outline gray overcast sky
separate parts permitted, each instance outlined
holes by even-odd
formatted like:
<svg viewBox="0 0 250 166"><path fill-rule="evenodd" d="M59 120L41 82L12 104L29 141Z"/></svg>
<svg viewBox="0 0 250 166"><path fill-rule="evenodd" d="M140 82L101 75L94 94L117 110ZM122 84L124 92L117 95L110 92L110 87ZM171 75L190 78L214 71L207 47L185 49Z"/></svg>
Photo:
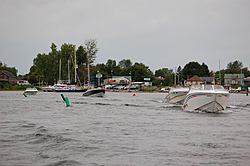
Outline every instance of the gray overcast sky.
<svg viewBox="0 0 250 166"><path fill-rule="evenodd" d="M158 69L163 68L173 69L179 65L183 68L189 61L203 62L208 65L209 70L218 71L220 62L221 69L226 68L227 63L237 60L242 60L244 67L250 68L250 0L0 0L0 61L11 67L15 66L20 74L28 73L30 68L33 64L33 59L40 53L49 53L52 42L56 44L59 50L63 43L67 43L79 45L83 45L85 40L95 38L98 42L97 44L100 49L97 55L96 63L106 63L108 59L116 60L117 64L121 59L130 59L133 63L137 62L141 62L148 66L153 72Z"/></svg>

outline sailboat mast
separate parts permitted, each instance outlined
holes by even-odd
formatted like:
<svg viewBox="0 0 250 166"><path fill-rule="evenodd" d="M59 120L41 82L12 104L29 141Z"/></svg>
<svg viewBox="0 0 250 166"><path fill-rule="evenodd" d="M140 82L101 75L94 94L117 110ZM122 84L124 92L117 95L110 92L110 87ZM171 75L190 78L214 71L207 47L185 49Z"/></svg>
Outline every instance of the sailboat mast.
<svg viewBox="0 0 250 166"><path fill-rule="evenodd" d="M74 45L74 50L75 62L75 85L76 83L76 47L75 49L76 45Z"/></svg>
<svg viewBox="0 0 250 166"><path fill-rule="evenodd" d="M175 75L174 84L176 87L176 66L175 69Z"/></svg>
<svg viewBox="0 0 250 166"><path fill-rule="evenodd" d="M89 64L89 60L90 54L89 56L90 53L88 51L87 63L88 61L87 65L88 69L88 90L90 86L90 71Z"/></svg>
<svg viewBox="0 0 250 166"><path fill-rule="evenodd" d="M60 58L59 71L59 80L61 80L61 60Z"/></svg>
<svg viewBox="0 0 250 166"><path fill-rule="evenodd" d="M70 74L69 63L69 59L68 61L68 79L70 82Z"/></svg>
<svg viewBox="0 0 250 166"><path fill-rule="evenodd" d="M240 85L242 85L242 67L241 67L241 74L240 74ZM242 64L242 61L241 61L241 64ZM243 65L242 65L243 66Z"/></svg>

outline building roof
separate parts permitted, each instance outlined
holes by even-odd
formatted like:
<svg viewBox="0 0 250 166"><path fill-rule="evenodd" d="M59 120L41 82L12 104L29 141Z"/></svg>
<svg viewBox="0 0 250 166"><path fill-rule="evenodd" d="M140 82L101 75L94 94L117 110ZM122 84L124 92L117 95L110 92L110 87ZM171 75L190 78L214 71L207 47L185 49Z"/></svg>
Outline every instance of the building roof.
<svg viewBox="0 0 250 166"><path fill-rule="evenodd" d="M202 81L200 82L204 81L199 77L196 75L195 75L189 79L186 80L189 81Z"/></svg>
<svg viewBox="0 0 250 166"><path fill-rule="evenodd" d="M9 77L11 77L15 78L15 76L10 72L6 70L1 70L1 73L3 73Z"/></svg>
<svg viewBox="0 0 250 166"><path fill-rule="evenodd" d="M113 76L112 79L120 78L123 77L127 79L128 80L132 79L131 78L131 76Z"/></svg>
<svg viewBox="0 0 250 166"><path fill-rule="evenodd" d="M238 78L244 78L244 74L226 74L225 73L224 78L230 78L230 79L234 76Z"/></svg>

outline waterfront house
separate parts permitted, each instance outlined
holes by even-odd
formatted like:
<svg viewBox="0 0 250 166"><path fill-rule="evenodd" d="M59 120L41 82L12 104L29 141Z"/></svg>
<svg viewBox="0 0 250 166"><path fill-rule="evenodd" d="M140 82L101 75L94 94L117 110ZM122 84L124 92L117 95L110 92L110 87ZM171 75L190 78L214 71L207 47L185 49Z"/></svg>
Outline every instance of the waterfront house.
<svg viewBox="0 0 250 166"><path fill-rule="evenodd" d="M189 79L189 75L186 81L183 82L187 85L190 85L199 84L197 85L202 84L215 84L215 78L213 77L199 77L196 75L194 76L190 78Z"/></svg>
<svg viewBox="0 0 250 166"><path fill-rule="evenodd" d="M0 73L0 82L8 82L8 83L12 82L16 82L18 80L16 78L12 73L7 70L1 70Z"/></svg>
<svg viewBox="0 0 250 166"><path fill-rule="evenodd" d="M30 85L30 83L26 80L18 80L17 83L19 85Z"/></svg>
<svg viewBox="0 0 250 166"><path fill-rule="evenodd" d="M224 77L224 83L227 84L231 84L240 85L240 84L244 85L244 74L225 74Z"/></svg>

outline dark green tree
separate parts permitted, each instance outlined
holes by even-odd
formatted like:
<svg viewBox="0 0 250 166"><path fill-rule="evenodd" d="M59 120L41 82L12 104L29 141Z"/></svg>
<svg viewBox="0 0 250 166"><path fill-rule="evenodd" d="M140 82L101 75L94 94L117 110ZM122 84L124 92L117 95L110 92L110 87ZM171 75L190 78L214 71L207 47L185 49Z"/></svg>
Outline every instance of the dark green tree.
<svg viewBox="0 0 250 166"><path fill-rule="evenodd" d="M241 62L237 60L233 61L235 62L229 62L226 67L228 69L235 69L239 71L242 67L243 69L243 65L242 62Z"/></svg>
<svg viewBox="0 0 250 166"><path fill-rule="evenodd" d="M182 77L183 79L187 79L187 76L189 76L189 78L194 77L192 76L196 75L200 77L208 77L210 76L208 68L208 66L203 63L201 66L198 62L189 62L189 63L185 65L181 73L182 73Z"/></svg>
<svg viewBox="0 0 250 166"><path fill-rule="evenodd" d="M130 75L131 72L132 80L133 81L137 82L144 81L144 78L151 78L152 82L155 79L153 73L149 68L149 67L142 63L140 63L136 62L134 65L130 66L125 69L123 69L120 73L120 74L125 76L126 75Z"/></svg>
<svg viewBox="0 0 250 166"><path fill-rule="evenodd" d="M210 73L207 65L203 62L201 66L202 66L202 75L201 73L202 77L210 77Z"/></svg>
<svg viewBox="0 0 250 166"><path fill-rule="evenodd" d="M126 59L128 60L124 59L119 62L119 67L123 69L127 68L128 67L133 65L133 64L130 59Z"/></svg>
<svg viewBox="0 0 250 166"><path fill-rule="evenodd" d="M159 69L155 71L155 76L158 77L160 76L165 77L166 75L173 74L173 70L171 69L165 68L161 68L163 69Z"/></svg>
<svg viewBox="0 0 250 166"><path fill-rule="evenodd" d="M155 71L155 77L159 77L160 76L165 78L166 74L165 73L162 69L159 69Z"/></svg>
<svg viewBox="0 0 250 166"><path fill-rule="evenodd" d="M77 61L77 65L80 66L80 65L87 64L87 53L84 47L83 46L79 46L76 52Z"/></svg>

